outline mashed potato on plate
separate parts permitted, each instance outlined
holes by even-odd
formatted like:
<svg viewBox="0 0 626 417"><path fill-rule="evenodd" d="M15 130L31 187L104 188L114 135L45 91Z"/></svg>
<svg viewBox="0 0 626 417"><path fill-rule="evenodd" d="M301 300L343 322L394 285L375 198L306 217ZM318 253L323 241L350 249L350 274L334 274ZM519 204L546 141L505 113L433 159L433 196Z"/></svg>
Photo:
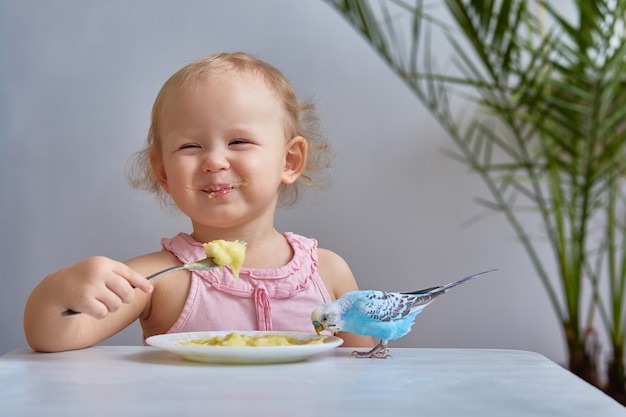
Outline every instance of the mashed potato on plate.
<svg viewBox="0 0 626 417"><path fill-rule="evenodd" d="M180 341L176 344L188 346L193 345L220 346L236 346L240 347L247 346L289 346L296 345L319 344L323 343L325 337L313 337L309 339L304 339L276 334L249 335L233 332L222 336L216 336L204 339L198 339L187 341Z"/></svg>

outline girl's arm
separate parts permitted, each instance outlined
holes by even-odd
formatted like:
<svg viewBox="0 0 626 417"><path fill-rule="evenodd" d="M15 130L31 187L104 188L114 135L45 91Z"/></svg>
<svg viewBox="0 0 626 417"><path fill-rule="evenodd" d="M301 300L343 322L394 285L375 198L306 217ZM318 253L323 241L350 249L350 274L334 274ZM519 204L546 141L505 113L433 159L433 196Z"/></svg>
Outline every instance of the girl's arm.
<svg viewBox="0 0 626 417"><path fill-rule="evenodd" d="M83 348L104 340L122 330L139 317L148 305L152 284L128 265L105 257L98 256L89 258L50 274L37 285L28 298L24 314L24 330L28 344L36 351L51 352ZM62 316L62 312L68 309L84 313L68 317ZM134 262L139 266L146 262Z"/></svg>
<svg viewBox="0 0 626 417"><path fill-rule="evenodd" d="M331 296L337 299L347 292L359 289L351 270L345 260L335 253L326 249L318 248L319 268L319 273ZM373 339L368 336L363 336L352 333L344 332L340 332L336 335L340 337L344 340L342 347L368 347L370 348L374 346Z"/></svg>

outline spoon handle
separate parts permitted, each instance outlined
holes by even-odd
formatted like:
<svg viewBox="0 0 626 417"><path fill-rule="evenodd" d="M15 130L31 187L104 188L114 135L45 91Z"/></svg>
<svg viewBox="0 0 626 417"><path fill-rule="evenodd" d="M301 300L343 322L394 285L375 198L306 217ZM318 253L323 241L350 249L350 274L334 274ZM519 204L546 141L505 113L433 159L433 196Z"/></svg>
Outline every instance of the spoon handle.
<svg viewBox="0 0 626 417"><path fill-rule="evenodd" d="M187 268L187 264L183 264L183 265L174 266L157 272L150 275L145 278L148 280L150 280L159 276L166 273L173 271Z"/></svg>

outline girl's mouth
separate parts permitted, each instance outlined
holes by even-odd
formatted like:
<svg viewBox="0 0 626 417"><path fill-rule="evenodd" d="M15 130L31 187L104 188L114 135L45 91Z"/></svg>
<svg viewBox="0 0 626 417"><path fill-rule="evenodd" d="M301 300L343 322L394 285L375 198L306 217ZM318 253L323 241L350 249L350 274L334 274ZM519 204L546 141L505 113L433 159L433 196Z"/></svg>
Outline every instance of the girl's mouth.
<svg viewBox="0 0 626 417"><path fill-rule="evenodd" d="M218 184L210 186L201 191L205 192L208 198L211 199L229 194L231 192L235 189L244 186L248 185L247 179L237 183L229 184Z"/></svg>

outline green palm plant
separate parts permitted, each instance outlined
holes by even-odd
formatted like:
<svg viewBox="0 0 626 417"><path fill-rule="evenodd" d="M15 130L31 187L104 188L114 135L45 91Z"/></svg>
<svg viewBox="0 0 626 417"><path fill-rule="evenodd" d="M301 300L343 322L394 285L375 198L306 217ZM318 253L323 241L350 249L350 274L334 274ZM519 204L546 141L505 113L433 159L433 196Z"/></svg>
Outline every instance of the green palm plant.
<svg viewBox="0 0 626 417"><path fill-rule="evenodd" d="M456 146L447 153L480 176L489 194L476 200L485 207L502 214L515 232L544 287L562 328L568 351L569 369L624 402L625 398L624 364L626 263L626 118L626 57L625 20L626 0L573 0L567 4L545 0L443 0L443 11L425 7L422 0L325 0L357 30L440 123ZM439 69L432 45L438 34L448 44L453 68ZM607 375L599 376L598 342L608 340ZM542 236L529 236L527 225L537 221L542 225ZM475 111L467 119L459 109L466 109L469 101ZM544 255L546 241L555 261L546 262Z"/></svg>

